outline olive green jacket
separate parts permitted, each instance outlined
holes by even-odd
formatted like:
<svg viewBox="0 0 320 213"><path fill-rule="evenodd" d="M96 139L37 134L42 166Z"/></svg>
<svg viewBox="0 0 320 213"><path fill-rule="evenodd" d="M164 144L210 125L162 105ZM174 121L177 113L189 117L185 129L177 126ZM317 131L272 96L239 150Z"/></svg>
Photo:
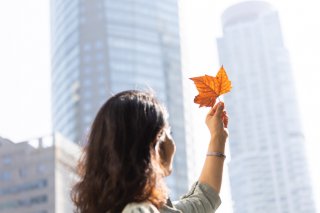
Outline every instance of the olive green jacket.
<svg viewBox="0 0 320 213"><path fill-rule="evenodd" d="M197 182L196 182L188 193L179 200L172 203L169 199L165 206L159 210L149 202L139 203L131 203L126 206L122 213L214 213L221 203L220 197L219 197L218 193L213 190L210 186Z"/></svg>

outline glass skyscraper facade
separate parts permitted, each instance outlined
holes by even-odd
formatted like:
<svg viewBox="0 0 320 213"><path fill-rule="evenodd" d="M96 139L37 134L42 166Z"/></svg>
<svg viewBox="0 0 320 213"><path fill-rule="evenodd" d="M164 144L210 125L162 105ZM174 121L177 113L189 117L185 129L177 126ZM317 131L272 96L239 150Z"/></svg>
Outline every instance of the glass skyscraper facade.
<svg viewBox="0 0 320 213"><path fill-rule="evenodd" d="M52 98L53 130L61 133L69 139L81 143L85 140L86 134L97 111L110 95L126 89L150 89L154 90L158 98L167 106L170 116L169 120L177 147L173 177L168 179L168 184L172 191L174 197L185 192L188 185L188 163L186 159L186 144L185 117L183 103L179 32L178 7L176 0L164 0L158 1L138 0L51 0L52 44Z"/></svg>
<svg viewBox="0 0 320 213"><path fill-rule="evenodd" d="M312 197L312 193L305 154L304 147L305 140L299 118L299 111L295 93L293 77L287 50L284 45L279 18L277 13L273 7L267 3L259 1L250 1L235 5L227 9L222 16L223 26L223 36L218 39L218 45L220 61L225 67L233 84L233 91L225 97L228 112L232 121L229 126L230 136L230 150L232 159L229 165L229 170L234 211L236 213L272 212L277 213L315 213L315 208Z"/></svg>

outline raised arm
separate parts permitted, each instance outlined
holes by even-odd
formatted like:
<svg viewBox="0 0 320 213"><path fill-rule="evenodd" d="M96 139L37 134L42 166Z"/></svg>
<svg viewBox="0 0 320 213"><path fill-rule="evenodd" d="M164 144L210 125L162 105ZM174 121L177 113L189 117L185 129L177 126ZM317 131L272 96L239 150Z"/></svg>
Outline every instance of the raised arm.
<svg viewBox="0 0 320 213"><path fill-rule="evenodd" d="M224 102L220 102L214 106L209 112L206 117L206 124L209 129L211 137L208 149L208 153L201 173L199 178L199 182L206 184L210 186L218 193L220 192L223 171L224 157L219 155L218 153L224 154L225 148L225 143L228 136L227 126L228 124L228 117L224 108Z"/></svg>
<svg viewBox="0 0 320 213"><path fill-rule="evenodd" d="M215 212L221 203L219 195L222 179L223 165L224 159L223 155L219 155L219 153L224 154L225 143L228 135L226 127L228 123L228 118L226 113L224 110L224 104L220 102L210 110L206 118L206 123L210 131L211 137L209 146L208 151L209 156L207 156L200 176L198 181L194 185L187 195L186 195L176 202L174 202L174 206L182 212L187 213L200 213Z"/></svg>

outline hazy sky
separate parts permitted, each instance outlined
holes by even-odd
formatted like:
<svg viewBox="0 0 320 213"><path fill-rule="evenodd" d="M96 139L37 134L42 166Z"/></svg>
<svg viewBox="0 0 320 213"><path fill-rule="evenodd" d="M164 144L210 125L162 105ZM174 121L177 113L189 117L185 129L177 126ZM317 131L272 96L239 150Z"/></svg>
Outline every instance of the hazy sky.
<svg viewBox="0 0 320 213"><path fill-rule="evenodd" d="M49 134L51 129L50 118L50 51L49 0L11 0L9 1L0 1L0 127L0 136L19 141L44 135ZM319 95L320 87L320 5L317 0L294 1L290 0L269 0L279 12L285 43L291 56L292 66L296 81L302 121L305 129L307 154L315 190L320 201L320 182L320 168L317 164L320 160L320 133L319 129L320 113L320 100ZM221 34L220 16L224 9L230 5L241 1L231 0L180 0L181 31L182 45L183 69L186 77L212 72L216 72L220 65L217 57L216 40ZM229 212L230 206L228 190L224 189L222 200L226 200L219 212ZM200 116L204 116L206 110L193 105L192 110L196 111ZM186 87L193 87L192 82L186 81ZM206 128L203 123L199 123L200 127Z"/></svg>

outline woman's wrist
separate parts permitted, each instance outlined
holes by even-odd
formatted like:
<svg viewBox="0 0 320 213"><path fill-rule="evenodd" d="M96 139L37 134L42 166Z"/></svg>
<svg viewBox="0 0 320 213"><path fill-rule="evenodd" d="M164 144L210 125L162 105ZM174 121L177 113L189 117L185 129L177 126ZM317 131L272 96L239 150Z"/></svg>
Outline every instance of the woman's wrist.
<svg viewBox="0 0 320 213"><path fill-rule="evenodd" d="M223 153L219 152L212 152L208 151L206 155L208 157L220 157L218 158L225 159L226 157L227 156Z"/></svg>
<svg viewBox="0 0 320 213"><path fill-rule="evenodd" d="M216 137L211 137L208 149L208 152L215 152L224 153L225 149L225 140L220 139L222 138Z"/></svg>

